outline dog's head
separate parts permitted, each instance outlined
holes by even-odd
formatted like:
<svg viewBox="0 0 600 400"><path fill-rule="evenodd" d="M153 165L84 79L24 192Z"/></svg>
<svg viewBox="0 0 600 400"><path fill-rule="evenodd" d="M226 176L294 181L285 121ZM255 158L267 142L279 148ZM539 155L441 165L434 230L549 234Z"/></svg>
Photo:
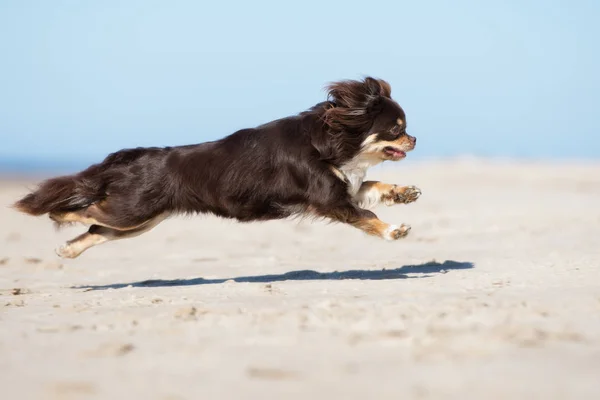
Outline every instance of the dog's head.
<svg viewBox="0 0 600 400"><path fill-rule="evenodd" d="M312 145L319 151L320 157L338 165L357 157L367 159L374 164L386 160L397 161L406 157L406 152L413 150L416 144L416 138L407 134L406 129L406 117L404 111L391 97L391 88L389 84L382 80L367 77L362 81L343 81L334 83L328 86L329 103L322 115L325 125L323 130L317 130L311 134Z"/></svg>

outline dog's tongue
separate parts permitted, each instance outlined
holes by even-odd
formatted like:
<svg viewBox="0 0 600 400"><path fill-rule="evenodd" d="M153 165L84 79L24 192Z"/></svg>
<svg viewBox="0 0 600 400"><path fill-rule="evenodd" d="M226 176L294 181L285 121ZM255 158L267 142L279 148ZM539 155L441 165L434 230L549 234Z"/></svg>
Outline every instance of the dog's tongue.
<svg viewBox="0 0 600 400"><path fill-rule="evenodd" d="M389 147L384 150L387 152L387 153L396 158L406 157L406 153L403 151L390 147Z"/></svg>

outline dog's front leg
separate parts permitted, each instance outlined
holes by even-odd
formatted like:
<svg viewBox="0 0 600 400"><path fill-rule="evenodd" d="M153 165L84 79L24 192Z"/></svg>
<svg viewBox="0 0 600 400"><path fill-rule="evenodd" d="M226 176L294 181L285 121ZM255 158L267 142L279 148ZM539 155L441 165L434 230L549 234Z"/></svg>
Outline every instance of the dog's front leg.
<svg viewBox="0 0 600 400"><path fill-rule="evenodd" d="M330 218L336 221L349 224L357 228L370 235L376 236L391 241L399 239L407 235L411 227L404 224L399 225L394 225L386 223L380 220L373 212L356 207L353 203L348 203L332 208L328 208L318 213L324 216Z"/></svg>
<svg viewBox="0 0 600 400"><path fill-rule="evenodd" d="M359 207L365 209L371 209L381 203L389 206L395 204L406 204L411 203L417 200L421 193L421 192L416 186L401 186L374 181L367 181L362 183L358 193L354 196L354 200Z"/></svg>

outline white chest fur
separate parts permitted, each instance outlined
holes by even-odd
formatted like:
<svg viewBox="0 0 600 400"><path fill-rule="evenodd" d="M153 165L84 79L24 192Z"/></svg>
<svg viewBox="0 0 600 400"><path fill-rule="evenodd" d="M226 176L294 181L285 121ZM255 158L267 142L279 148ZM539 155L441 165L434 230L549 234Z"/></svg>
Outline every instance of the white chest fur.
<svg viewBox="0 0 600 400"><path fill-rule="evenodd" d="M380 163L382 161L378 160L357 157L340 167L340 171L344 174L348 182L348 191L353 197L357 194L365 178L368 168Z"/></svg>

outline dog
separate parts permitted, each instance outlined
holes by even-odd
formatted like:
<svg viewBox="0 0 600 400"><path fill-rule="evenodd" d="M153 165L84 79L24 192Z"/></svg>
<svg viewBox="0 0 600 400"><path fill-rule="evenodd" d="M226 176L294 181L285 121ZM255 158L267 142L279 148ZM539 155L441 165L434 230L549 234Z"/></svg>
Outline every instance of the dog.
<svg viewBox="0 0 600 400"><path fill-rule="evenodd" d="M35 216L47 214L56 224L81 223L90 226L88 231L55 250L60 257L74 258L91 247L108 241L134 237L150 230L168 217L176 214L207 213L244 222L280 219L301 215L321 218L350 225L368 234L392 241L405 237L411 228L406 224L394 225L382 221L370 210L380 203L387 205L412 203L422 194L418 188L365 180L367 169L384 161L400 161L416 146L416 138L407 134L405 112L391 97L391 87L387 81L370 77L359 80L344 80L327 85L328 99L303 112L250 129L242 129L216 141L184 146L123 149L109 155L100 163L95 164L76 174L49 179L13 205L19 211Z"/></svg>

